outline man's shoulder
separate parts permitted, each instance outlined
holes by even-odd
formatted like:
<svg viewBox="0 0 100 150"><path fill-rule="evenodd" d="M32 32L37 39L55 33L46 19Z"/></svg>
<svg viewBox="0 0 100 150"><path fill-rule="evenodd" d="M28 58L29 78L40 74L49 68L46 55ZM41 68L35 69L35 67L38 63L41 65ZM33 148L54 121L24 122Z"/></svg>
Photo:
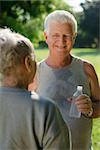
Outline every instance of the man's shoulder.
<svg viewBox="0 0 100 150"><path fill-rule="evenodd" d="M86 74L90 80L97 80L97 75L94 67L90 62L86 61L85 63L84 61L84 69Z"/></svg>

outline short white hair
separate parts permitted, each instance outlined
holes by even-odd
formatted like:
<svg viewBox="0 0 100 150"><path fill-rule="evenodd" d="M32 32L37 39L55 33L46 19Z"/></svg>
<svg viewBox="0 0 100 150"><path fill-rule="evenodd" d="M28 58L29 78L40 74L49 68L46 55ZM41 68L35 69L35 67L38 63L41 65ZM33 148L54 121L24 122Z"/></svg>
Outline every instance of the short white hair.
<svg viewBox="0 0 100 150"><path fill-rule="evenodd" d="M21 64L22 60L27 56L31 54L33 52L34 48L32 44L29 39L28 39L20 34L13 32L9 29L0 29L0 73L3 74L7 74L11 67L12 68L16 67L17 64ZM34 56L34 53L33 54Z"/></svg>
<svg viewBox="0 0 100 150"><path fill-rule="evenodd" d="M52 21L53 22L68 23L72 26L73 33L77 33L77 22L75 18L70 12L63 10L56 10L54 11L48 15L45 19L44 24L44 32L45 30L47 33L49 25Z"/></svg>

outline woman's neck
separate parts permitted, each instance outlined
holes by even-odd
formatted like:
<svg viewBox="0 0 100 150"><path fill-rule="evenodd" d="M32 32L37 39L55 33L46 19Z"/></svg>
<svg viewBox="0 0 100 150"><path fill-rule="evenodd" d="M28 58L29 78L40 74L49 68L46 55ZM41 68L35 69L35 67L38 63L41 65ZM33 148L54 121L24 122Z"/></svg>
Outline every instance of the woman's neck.
<svg viewBox="0 0 100 150"><path fill-rule="evenodd" d="M22 88L27 89L28 87L29 86L24 83L23 85L23 82L19 82L16 80L18 79L13 76L8 76L6 77L5 77L1 83L1 86L10 87L14 88L12 87L17 88Z"/></svg>

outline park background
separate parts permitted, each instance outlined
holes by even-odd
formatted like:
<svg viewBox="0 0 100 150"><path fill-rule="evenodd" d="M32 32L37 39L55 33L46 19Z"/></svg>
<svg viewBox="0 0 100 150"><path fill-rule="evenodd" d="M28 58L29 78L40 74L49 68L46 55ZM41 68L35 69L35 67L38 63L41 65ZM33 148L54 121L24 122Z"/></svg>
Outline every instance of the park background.
<svg viewBox="0 0 100 150"><path fill-rule="evenodd" d="M93 65L95 69L98 76L99 82L100 80L100 61L99 63L100 57L100 32L99 28L100 10L100 2L99 0L7 0L0 0L0 27L7 28L7 27L11 28L12 31L15 31L20 33L24 35L31 40L34 44L36 57L37 57L37 61L39 61L44 58L46 58L48 54L48 50L47 46L45 42L43 31L43 23L46 16L51 12L57 9L63 9L71 12L76 18L78 22L78 33L77 37L72 53L73 54L82 58L85 59L89 60ZM93 130L92 134L93 146L94 150L100 150L100 119L93 119ZM80 3L80 12L76 7L76 10L74 5L71 5L70 1L74 4L75 4L79 1Z"/></svg>

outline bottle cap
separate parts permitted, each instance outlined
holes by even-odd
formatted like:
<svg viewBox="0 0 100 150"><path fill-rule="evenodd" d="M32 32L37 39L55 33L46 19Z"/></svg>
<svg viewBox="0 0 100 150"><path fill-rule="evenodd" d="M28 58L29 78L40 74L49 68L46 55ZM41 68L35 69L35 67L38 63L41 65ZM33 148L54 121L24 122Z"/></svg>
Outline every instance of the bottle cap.
<svg viewBox="0 0 100 150"><path fill-rule="evenodd" d="M83 87L81 86L77 86L77 90L80 91L82 91Z"/></svg>

